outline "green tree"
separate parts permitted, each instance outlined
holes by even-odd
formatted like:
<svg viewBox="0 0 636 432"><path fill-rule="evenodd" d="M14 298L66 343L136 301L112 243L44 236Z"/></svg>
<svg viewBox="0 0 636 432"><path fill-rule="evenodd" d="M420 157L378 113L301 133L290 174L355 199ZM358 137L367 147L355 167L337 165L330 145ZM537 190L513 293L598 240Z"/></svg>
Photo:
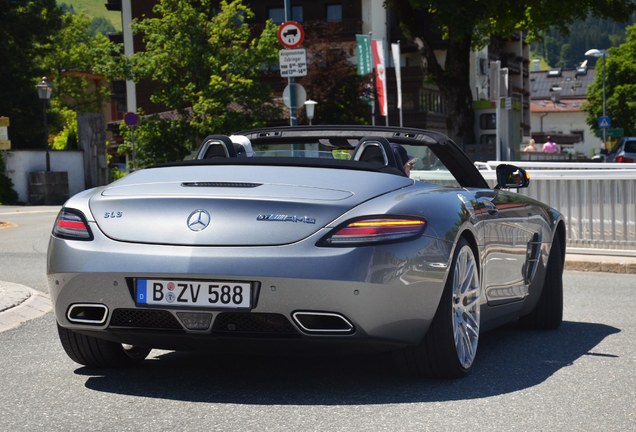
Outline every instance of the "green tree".
<svg viewBox="0 0 636 432"><path fill-rule="evenodd" d="M253 17L253 12L239 0L231 1L194 0L187 2L176 0L160 0L154 9L157 18L147 18L133 24L133 31L143 36L146 50L135 54L132 63L136 79L150 79L159 86L150 99L177 111L180 119L186 122L201 136L263 125L265 121L278 116L279 110L272 102L271 88L263 83L261 77L262 73L277 62L278 47L275 24L268 20L260 36L252 35L247 21Z"/></svg>
<svg viewBox="0 0 636 432"><path fill-rule="evenodd" d="M77 124L75 118L77 112L101 112L105 103L110 100L110 80L124 76L124 66L119 47L101 33L92 34L90 18L83 14L77 14L71 11L61 15L62 28L50 39L50 48L40 61L54 88L48 115L49 136L53 137L52 144L55 149L77 148Z"/></svg>
<svg viewBox="0 0 636 432"><path fill-rule="evenodd" d="M107 19L103 17L94 17L91 21L89 32L91 35L95 35L100 34L107 35L110 33L115 33L116 30L112 23Z"/></svg>
<svg viewBox="0 0 636 432"><path fill-rule="evenodd" d="M51 39L61 27L61 12L56 6L56 0L34 0L26 1L0 0L0 115L10 117L9 135L13 148L42 148L44 139L42 107L36 91L35 86L46 71L41 62L41 58L51 49Z"/></svg>
<svg viewBox="0 0 636 432"><path fill-rule="evenodd" d="M134 129L134 147L133 149L132 130L122 122L119 131L125 142L119 146L118 151L121 154L135 155L135 166L128 169L150 166L157 164L181 160L190 153L191 145L196 136L196 131L186 122L179 119L163 119L157 116L143 116L139 126Z"/></svg>
<svg viewBox="0 0 636 432"><path fill-rule="evenodd" d="M90 18L82 14L67 13L62 16L62 29L52 37L50 51L42 60L43 67L49 71L55 91L55 96L61 106L67 107L78 112L98 112L109 99L110 92L107 80L123 76L123 66L120 55L120 47L111 42L106 36L100 33L91 34L91 22Z"/></svg>
<svg viewBox="0 0 636 432"><path fill-rule="evenodd" d="M624 20L635 10L636 4L631 0L563 0L557 1L531 0L386 0L387 5L397 12L401 27L408 38L416 44L426 62L426 71L437 85L448 110L447 129L452 137L461 144L474 142L473 100L469 81L470 71L470 53L472 49L483 47L491 36L509 37L516 32L524 30L529 32L530 37L554 25L567 34L567 26L576 19L582 19L590 15ZM439 48L446 51L444 65L439 61L436 52Z"/></svg>
<svg viewBox="0 0 636 432"><path fill-rule="evenodd" d="M596 75L594 83L588 87L586 109L587 113L587 123L597 131L598 119L603 113L603 82L605 78L606 113L611 119L613 128L623 128L626 136L636 136L636 24L627 28L626 35L626 41L620 45L607 50L607 56L596 63Z"/></svg>

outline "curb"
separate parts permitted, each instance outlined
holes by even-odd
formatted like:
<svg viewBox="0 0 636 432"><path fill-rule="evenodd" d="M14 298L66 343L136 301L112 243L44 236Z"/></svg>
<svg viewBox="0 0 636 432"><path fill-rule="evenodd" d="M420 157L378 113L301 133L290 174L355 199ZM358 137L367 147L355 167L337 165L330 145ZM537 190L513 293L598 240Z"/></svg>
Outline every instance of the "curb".
<svg viewBox="0 0 636 432"><path fill-rule="evenodd" d="M565 268L566 271L599 272L627 274L636 274L636 257L585 255L571 254L573 255L566 255Z"/></svg>
<svg viewBox="0 0 636 432"><path fill-rule="evenodd" d="M0 313L17 306L21 304L28 299L32 295L30 289L25 286L6 282L0 282L0 292L3 294L0 298Z"/></svg>
<svg viewBox="0 0 636 432"><path fill-rule="evenodd" d="M0 296L2 299L0 306L0 333L17 327L23 323L35 318L42 316L52 310L52 306L49 297L44 293L22 285L6 282L0 282Z"/></svg>

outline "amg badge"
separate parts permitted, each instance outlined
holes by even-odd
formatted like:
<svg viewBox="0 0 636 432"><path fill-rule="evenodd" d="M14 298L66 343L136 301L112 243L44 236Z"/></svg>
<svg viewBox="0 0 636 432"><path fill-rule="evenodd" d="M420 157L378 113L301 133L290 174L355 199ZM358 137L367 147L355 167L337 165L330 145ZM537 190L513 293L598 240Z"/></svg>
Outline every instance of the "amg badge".
<svg viewBox="0 0 636 432"><path fill-rule="evenodd" d="M259 214L256 219L259 221L289 222L301 223L314 224L316 223L316 219L305 216L299 216L279 214Z"/></svg>

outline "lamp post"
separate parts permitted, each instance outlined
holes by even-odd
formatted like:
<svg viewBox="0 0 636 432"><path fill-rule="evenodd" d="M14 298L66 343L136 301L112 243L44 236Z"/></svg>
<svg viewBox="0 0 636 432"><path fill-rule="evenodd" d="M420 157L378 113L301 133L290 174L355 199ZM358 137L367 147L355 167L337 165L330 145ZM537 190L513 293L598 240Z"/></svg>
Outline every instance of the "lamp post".
<svg viewBox="0 0 636 432"><path fill-rule="evenodd" d="M591 49L585 52L585 56L588 56L597 58L602 57L603 59L602 95L602 105L603 117L606 117L606 60L607 54L605 50ZM602 128L603 130L603 146L606 150L606 128Z"/></svg>
<svg viewBox="0 0 636 432"><path fill-rule="evenodd" d="M46 171L50 173L50 158L48 141L47 120L47 103L51 96L53 88L49 81L47 77L43 77L41 81L36 86L39 98L42 102L43 106L43 118L45 134L46 165Z"/></svg>
<svg viewBox="0 0 636 432"><path fill-rule="evenodd" d="M314 116L315 109L315 105L319 103L310 99L306 101L305 102L306 114L309 121L309 125L312 125L312 120Z"/></svg>

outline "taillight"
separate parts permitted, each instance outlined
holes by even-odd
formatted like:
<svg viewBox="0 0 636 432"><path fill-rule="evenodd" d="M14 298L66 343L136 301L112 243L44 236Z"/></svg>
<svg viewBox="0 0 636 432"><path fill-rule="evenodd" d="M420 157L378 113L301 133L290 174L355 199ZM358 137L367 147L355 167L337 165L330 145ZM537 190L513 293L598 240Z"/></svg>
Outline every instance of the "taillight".
<svg viewBox="0 0 636 432"><path fill-rule="evenodd" d="M64 239L88 241L93 240L93 235L83 214L79 211L65 208L63 208L58 215L53 228L53 235L60 238Z"/></svg>
<svg viewBox="0 0 636 432"><path fill-rule="evenodd" d="M634 159L625 157L626 156L620 155L616 157L615 161L618 163L634 163Z"/></svg>
<svg viewBox="0 0 636 432"><path fill-rule="evenodd" d="M375 244L408 240L420 236L423 232L426 225L426 221L420 218L404 217L378 217L376 216L352 220L337 228L317 244L320 246L351 246Z"/></svg>

